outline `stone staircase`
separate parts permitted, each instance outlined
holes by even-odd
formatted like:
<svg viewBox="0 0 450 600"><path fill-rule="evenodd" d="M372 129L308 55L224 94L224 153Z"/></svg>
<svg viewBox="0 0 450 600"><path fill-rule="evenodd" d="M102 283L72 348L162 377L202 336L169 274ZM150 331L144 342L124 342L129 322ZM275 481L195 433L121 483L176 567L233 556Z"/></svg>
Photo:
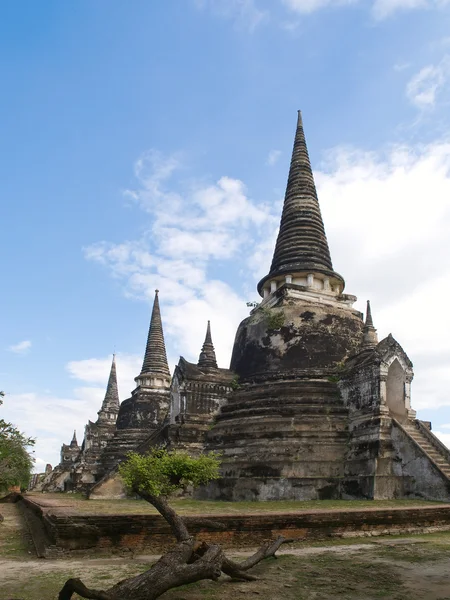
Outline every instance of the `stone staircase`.
<svg viewBox="0 0 450 600"><path fill-rule="evenodd" d="M134 451L142 444L143 444L152 432L145 429L120 429L116 430L113 438L109 440L102 454L102 464L104 472L106 473L115 467L119 462L125 458L128 452Z"/></svg>
<svg viewBox="0 0 450 600"><path fill-rule="evenodd" d="M450 452L430 430L419 420L415 420L400 424L407 433L420 447L436 465L445 476L450 479Z"/></svg>

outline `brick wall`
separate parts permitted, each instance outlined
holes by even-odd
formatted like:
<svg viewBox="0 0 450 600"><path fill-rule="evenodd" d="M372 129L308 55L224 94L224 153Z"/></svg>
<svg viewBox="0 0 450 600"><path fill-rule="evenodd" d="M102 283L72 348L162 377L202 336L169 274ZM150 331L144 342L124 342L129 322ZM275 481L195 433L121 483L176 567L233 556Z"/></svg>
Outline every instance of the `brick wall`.
<svg viewBox="0 0 450 600"><path fill-rule="evenodd" d="M211 520L224 524L224 530L214 531L197 523L195 517L185 517L188 528L202 540L220 543L225 547L248 547L257 545L280 534L301 540L325 540L331 537L347 537L394 534L421 533L425 531L450 530L450 504L423 507L380 509L314 511L282 514L210 515ZM60 509L39 504L35 497L31 500L25 497L22 502L26 510L30 510L42 520L43 527L52 546L68 551L92 549L107 551L126 549L156 553L173 545L174 539L166 522L158 515L87 515L78 513L73 509ZM208 515L201 515L205 520Z"/></svg>

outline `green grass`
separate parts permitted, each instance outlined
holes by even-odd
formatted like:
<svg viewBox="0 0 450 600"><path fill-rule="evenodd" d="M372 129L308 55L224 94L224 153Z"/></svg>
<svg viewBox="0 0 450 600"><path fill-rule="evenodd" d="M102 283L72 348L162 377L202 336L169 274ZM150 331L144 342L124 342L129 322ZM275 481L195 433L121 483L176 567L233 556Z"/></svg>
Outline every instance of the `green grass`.
<svg viewBox="0 0 450 600"><path fill-rule="evenodd" d="M29 557L35 556L35 551L30 536L24 523L23 518L14 504L0 504L0 513L4 516L4 520L0 525L0 558Z"/></svg>

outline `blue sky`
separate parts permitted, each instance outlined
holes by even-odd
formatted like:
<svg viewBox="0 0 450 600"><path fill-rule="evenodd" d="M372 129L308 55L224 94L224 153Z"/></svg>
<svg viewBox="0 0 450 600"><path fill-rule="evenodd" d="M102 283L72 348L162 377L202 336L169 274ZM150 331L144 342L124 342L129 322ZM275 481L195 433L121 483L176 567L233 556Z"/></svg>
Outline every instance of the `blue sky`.
<svg viewBox="0 0 450 600"><path fill-rule="evenodd" d="M301 107L334 266L346 278L348 292L359 296L359 309L371 297L375 322L381 337L392 331L416 365L412 401L422 419L430 419L444 440L450 441L450 340L446 307L450 290L450 245L447 239L450 222L450 3L445 0L180 0L176 2L118 1L19 1L0 7L1 140L2 308L1 313L0 386L7 394L2 412L37 439L38 468L45 462L57 463L60 443L69 441L75 427L81 440L86 420L96 418L106 383L112 351L116 350L122 401L128 396L141 365L154 287L159 289L171 369L180 354L191 360L197 358L209 317L221 366L227 366L237 324L247 313L246 301L257 300L255 284L269 269L289 164L297 111Z"/></svg>

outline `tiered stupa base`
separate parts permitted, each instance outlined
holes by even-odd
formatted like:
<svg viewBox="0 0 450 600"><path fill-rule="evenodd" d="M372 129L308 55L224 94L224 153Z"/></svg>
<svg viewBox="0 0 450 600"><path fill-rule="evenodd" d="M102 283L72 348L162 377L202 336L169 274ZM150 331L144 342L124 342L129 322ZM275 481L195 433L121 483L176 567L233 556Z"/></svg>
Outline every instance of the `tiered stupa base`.
<svg viewBox="0 0 450 600"><path fill-rule="evenodd" d="M247 384L233 394L227 405L223 407L215 426L208 434L208 449L222 452L222 478L199 493L204 497L228 500L273 500L290 499L301 500L335 498L345 494L343 487L344 468L348 439L348 412L339 397L336 383L325 380L306 379L281 381L264 384Z"/></svg>

